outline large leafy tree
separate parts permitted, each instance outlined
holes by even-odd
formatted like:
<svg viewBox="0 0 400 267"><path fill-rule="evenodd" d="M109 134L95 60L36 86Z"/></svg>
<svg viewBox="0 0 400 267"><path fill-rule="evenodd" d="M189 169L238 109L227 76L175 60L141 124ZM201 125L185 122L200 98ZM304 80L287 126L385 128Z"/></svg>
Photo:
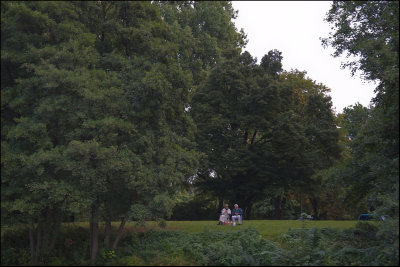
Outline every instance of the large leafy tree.
<svg viewBox="0 0 400 267"><path fill-rule="evenodd" d="M396 101L390 98L396 97L396 90L398 95L398 75L399 53L399 3L395 1L334 1L331 8L326 17L325 20L332 25L333 31L328 38L322 38L323 46L331 46L335 48L334 56L339 56L345 53L348 57L353 56L356 58L343 63L343 67L350 67L354 74L359 69L365 79L373 80L379 82L377 100L383 98L387 101Z"/></svg>
<svg viewBox="0 0 400 267"><path fill-rule="evenodd" d="M398 155L399 123L399 1L334 1L330 11L327 15L326 21L334 26L332 27L333 31L328 38L322 39L323 45L335 47L334 57L346 53L347 56L353 56L354 59L344 63L344 66L352 69L353 73L359 70L365 79L376 81L378 85L375 90L377 94L374 100L377 107L382 109L385 114L385 134L384 138L393 140L393 147L392 156Z"/></svg>
<svg viewBox="0 0 400 267"><path fill-rule="evenodd" d="M333 25L332 32L328 38L323 39L323 44L332 46L335 50L334 57L344 53L356 57L343 65L351 67L353 71L360 70L365 79L376 81L378 85L375 90L377 94L373 100L375 104L368 117L359 129L350 145L351 151L351 160L337 171L344 173L350 189L349 195L356 196L355 201L365 204L365 209L379 213L391 215L394 220L382 226L378 236L387 240L387 255L398 261L399 237L398 233L399 199L399 1L335 1L327 15L326 20ZM347 127L351 135L359 124L356 120L352 127ZM355 109L350 113L357 113Z"/></svg>
<svg viewBox="0 0 400 267"><path fill-rule="evenodd" d="M291 109L298 117L297 121L299 125L297 127L304 140L301 149L292 156L298 161L295 169L287 175L288 184L292 185L289 192L295 195L306 196L309 200L311 204L314 217L318 219L325 217L323 210L324 203L322 203L320 192L324 189L318 172L331 166L340 155L341 150L338 141L339 136L336 126L335 117L332 110L332 104L330 96L326 95L331 91L325 85L319 84L307 77L305 72L294 71L290 73L284 73L282 83L288 88L293 91ZM292 168L288 166L282 169L283 173ZM290 181L290 177L296 177L295 181ZM294 145L287 148L289 151Z"/></svg>
<svg viewBox="0 0 400 267"><path fill-rule="evenodd" d="M323 44L335 48L334 56L338 56L344 53L356 57L343 65L350 67L354 72L359 70L365 79L376 81L378 85L375 90L377 94L374 100L374 107L365 123L355 137L352 147L355 162L354 166L365 166L357 169L365 170L360 173L356 171L358 177L363 177L359 182L359 188L370 188L362 197L374 200L375 204L369 207L373 208L382 207L384 212L398 215L398 208L385 204L381 197L385 195L398 194L399 125L399 1L335 1L327 15L326 21L333 25L333 31L328 38L323 39ZM377 201L376 196L380 196L381 201ZM353 135L352 131L349 127L349 133Z"/></svg>
<svg viewBox="0 0 400 267"><path fill-rule="evenodd" d="M46 252L54 246L57 227L66 213L79 210L88 204L84 191L69 182L69 175L61 169L62 152L66 143L65 133L73 123L74 104L73 100L67 92L75 82L82 82L81 77L72 74L71 67L78 66L92 58L94 51L87 48L92 36L78 35L83 26L73 22L74 14L67 4L61 4L56 14L52 14L63 23L58 23L50 16L39 9L54 8L54 3L22 3L8 2L2 4L2 68L2 114L2 218L12 224L18 222L28 224L31 249L31 261L37 260L41 251ZM60 60L45 62L55 54ZM64 43L64 47L57 47L57 43ZM82 51L74 56L71 51ZM73 41L72 36L79 37ZM34 223L38 224L34 230Z"/></svg>
<svg viewBox="0 0 400 267"><path fill-rule="evenodd" d="M183 70L176 57L177 45L170 28L161 18L159 8L149 2L37 2L21 3L9 2L2 4L2 65L6 71L2 75L2 153L2 218L20 218L20 222L32 224L39 221L37 228L30 231L32 259L53 244L53 229L44 226L59 225L61 218L57 213L85 212L90 216L90 259L95 261L98 249L99 223L103 218L106 222L106 246L109 242L111 219L121 218L121 225L112 246L116 247L125 223L129 218L144 219L142 214L151 214L151 218L162 218L169 215L173 206L173 197L193 172L198 160L198 154L194 151L193 136L194 126L184 109L188 101L188 92L192 82L192 72Z"/></svg>
<svg viewBox="0 0 400 267"><path fill-rule="evenodd" d="M329 89L305 78L302 72L282 73L281 52L274 50L265 55L259 66L247 51L239 55L239 50L232 50L224 54L224 59L214 67L206 83L195 92L193 99L193 115L198 127L197 140L202 150L208 157L208 163L198 173L197 184L201 190L213 193L219 199L220 205L223 200L239 202L249 216L252 205L255 201L265 198L265 190L273 188L278 192L287 192L301 186L306 187L315 171L329 166L339 154L337 146L337 134L329 96L324 95ZM276 218L282 218L282 202L285 202L285 196L279 193L274 200Z"/></svg>

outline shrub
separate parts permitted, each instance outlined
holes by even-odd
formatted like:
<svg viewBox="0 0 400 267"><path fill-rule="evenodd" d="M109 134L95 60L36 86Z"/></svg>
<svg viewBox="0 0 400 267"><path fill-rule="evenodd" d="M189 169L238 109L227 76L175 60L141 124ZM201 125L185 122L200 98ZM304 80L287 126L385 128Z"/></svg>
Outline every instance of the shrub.
<svg viewBox="0 0 400 267"><path fill-rule="evenodd" d="M277 247L268 241L262 238L260 234L254 229L248 228L249 229L240 230L236 232L223 232L215 230L213 231L208 230L198 234L194 234L190 247L184 248L185 253L195 260L199 265L221 265L225 266L230 265L268 265L275 264L280 257L281 252Z"/></svg>
<svg viewBox="0 0 400 267"><path fill-rule="evenodd" d="M114 251L99 246L99 255L96 265L116 266L149 265L234 265L248 265L252 266L267 265L398 265L398 237L390 235L397 224L395 220L392 224L381 224L366 222L362 222L352 229L342 230L327 228L293 229L281 235L274 243L263 238L256 229L248 228L240 228L234 231L225 232L220 230L206 230L200 233L190 234L180 231L152 230L145 232L129 232L121 241L120 247ZM41 265L88 265L88 234L87 228L74 226L62 227L54 252L44 255L41 259ZM30 256L29 246L26 229L15 229L2 232L1 265L28 265Z"/></svg>
<svg viewBox="0 0 400 267"><path fill-rule="evenodd" d="M28 265L30 261L30 256L29 241L27 240L28 236L28 229L21 227L17 227L4 230L2 228L1 243L1 266L8 265Z"/></svg>

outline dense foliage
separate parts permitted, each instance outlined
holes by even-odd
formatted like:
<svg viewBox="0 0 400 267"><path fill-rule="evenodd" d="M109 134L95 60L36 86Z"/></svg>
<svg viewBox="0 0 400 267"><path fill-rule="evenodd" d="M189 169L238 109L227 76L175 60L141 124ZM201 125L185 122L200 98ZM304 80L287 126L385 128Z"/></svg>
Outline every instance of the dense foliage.
<svg viewBox="0 0 400 267"><path fill-rule="evenodd" d="M399 1L359 2L335 1L325 20L334 25L335 32L322 41L324 45L331 45L335 50L334 57L346 52L348 56L354 56L358 59L344 64L354 71L360 70L365 79L378 82L373 107L367 109L359 105L345 109L341 118L343 127L350 141L347 145L350 149L351 157L348 166L351 170L352 181L350 186L357 189L352 191L360 197L354 199L358 202L362 199L369 201L368 206L372 210L380 207L382 212L398 216L399 170Z"/></svg>
<svg viewBox="0 0 400 267"><path fill-rule="evenodd" d="M297 71L282 72L280 51L271 51L265 55L259 66L248 52L241 54L232 51L227 59L223 61L214 68L208 79L194 94L192 104L192 114L198 128L196 140L202 152L207 155L208 162L198 172L196 183L199 189L217 197L221 207L223 201L236 201L243 207L247 218L251 213L251 206L257 201L265 199L266 189L278 192L273 198L275 211L274 218L282 219L282 204L290 192L295 193L306 190L316 212L318 204L316 192L317 188L312 188L311 183L314 174L319 170L329 167L340 154L338 143L338 133L331 107L331 99L327 95L329 89L305 77L305 73ZM319 211L314 215L319 218Z"/></svg>
<svg viewBox="0 0 400 267"><path fill-rule="evenodd" d="M344 231L328 228L310 228L294 229L282 234L274 241L266 240L254 229L250 228L240 229L236 231L224 232L217 230L205 230L199 233L191 234L180 231L151 230L144 232L128 232L121 241L121 246L116 250L112 250L102 247L95 265L106 266L163 265L238 266L320 266L356 265L365 266L393 266L397 265L396 251L385 249L385 239L378 235L377 224L367 223L359 223L356 227ZM71 226L61 231L58 246L63 248L48 255L41 262L46 265L86 265L90 264L85 258L85 240L89 237L87 232L84 228ZM10 231L3 234L2 259L2 265L26 265L29 261L29 254L26 242L21 242L27 230Z"/></svg>
<svg viewBox="0 0 400 267"><path fill-rule="evenodd" d="M390 215L391 222L369 232L366 244L350 243L348 249L333 251L326 244L342 234L326 232L291 232L283 239L281 248L261 239L255 231L240 232L237 239L214 231L191 236L180 233L146 233L123 244L127 262L113 262L125 265L136 260L148 262L163 249L190 263L206 265L343 264L367 263L363 259L378 254L376 264L398 263L399 163L399 23L398 1L335 1L326 18L335 31L322 44L336 48L335 56L346 53L357 58L343 65L378 83L373 107L349 106L340 114L333 114L329 88L308 78L305 71L283 71L282 53L275 49L267 52L259 62L243 49L247 42L245 33L236 29L232 21L237 15L230 2L208 1L59 1L2 1L1 7L1 184L2 264L57 264L57 260L77 259L72 264L90 263L109 264L115 260L114 254L122 240L126 222L132 220L143 223L147 220L157 220L165 226L165 219L216 219L223 202L240 204L247 218L295 219L303 212L312 213L315 219L354 219L359 213L372 212ZM89 231L61 228L62 222L75 219L90 220ZM72 247L67 235L78 230L75 248L63 255L61 249ZM142 237L154 246L154 240L164 240L151 252L138 241ZM23 231L5 234L5 226L26 225ZM171 237L178 247L167 247L167 239ZM112 228L111 221L121 221L117 230ZM105 223L104 232L100 231L100 223ZM187 243L196 245L188 251Z"/></svg>
<svg viewBox="0 0 400 267"><path fill-rule="evenodd" d="M352 203L355 208L380 214L388 214L394 219L393 224L381 228L379 232L387 236L391 236L386 244L386 249L394 251L398 261L399 253L399 129L399 1L360 1L335 1L326 18L327 22L334 25L334 32L327 38L323 40L323 44L332 46L335 50L334 57L343 53L356 58L344 64L355 72L360 71L365 79L376 81L378 85L375 91L378 95L373 99L374 105L367 108L357 104L346 108L339 118L345 136L349 139L345 142L348 152L347 156L342 158L340 163L329 170L328 178L337 184L341 184L343 188L341 195L346 202Z"/></svg>

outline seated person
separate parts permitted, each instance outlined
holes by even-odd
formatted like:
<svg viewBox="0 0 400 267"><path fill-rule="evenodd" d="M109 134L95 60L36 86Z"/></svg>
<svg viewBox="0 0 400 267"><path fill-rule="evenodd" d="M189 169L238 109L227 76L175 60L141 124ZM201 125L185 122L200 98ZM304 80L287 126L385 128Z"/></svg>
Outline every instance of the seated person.
<svg viewBox="0 0 400 267"><path fill-rule="evenodd" d="M218 225L224 224L229 221L230 216L231 214L231 210L229 208L228 204L225 204L225 209L224 207L221 211L221 216L220 214Z"/></svg>
<svg viewBox="0 0 400 267"><path fill-rule="evenodd" d="M237 225L236 224L235 220L237 219L240 226L242 223L242 219L243 213L242 209L238 207L238 204L236 204L235 203L234 208L232 211L232 216L233 226Z"/></svg>

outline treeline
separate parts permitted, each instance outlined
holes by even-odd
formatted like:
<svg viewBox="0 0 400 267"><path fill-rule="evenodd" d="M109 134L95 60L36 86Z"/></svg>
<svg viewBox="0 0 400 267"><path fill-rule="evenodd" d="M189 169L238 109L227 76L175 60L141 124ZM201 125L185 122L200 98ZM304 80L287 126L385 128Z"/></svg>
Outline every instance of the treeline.
<svg viewBox="0 0 400 267"><path fill-rule="evenodd" d="M299 214L298 209L313 214L316 219L349 218L370 208L389 207L385 212L398 217L398 204L392 195L398 191L398 101L393 100L398 92L398 51L391 52L383 45L384 53L397 53L397 60L391 65L383 58L381 64L388 68L376 71L384 76L370 76L372 80L381 79L376 106L369 109L350 107L337 116L333 114L329 88L306 77L306 73L298 70L282 71L282 53L277 50L267 52L260 63L243 49L247 41L243 31L238 31L232 21L237 15L230 2L187 1L183 2L109 2L105 1L35 2L1 2L1 170L2 180L1 203L2 225L28 224L31 263L38 262L42 254L54 249L60 224L72 216L84 216L90 221L89 257L93 262L97 257L99 245L116 249L127 221L163 220L171 218L202 220L215 215L225 202L238 203L244 209L246 218L291 218ZM99 223L105 223L104 240L99 240ZM111 221L120 220L120 226L112 236ZM389 42L398 42L398 27ZM398 2L392 13L384 15L391 19L398 9Z"/></svg>

